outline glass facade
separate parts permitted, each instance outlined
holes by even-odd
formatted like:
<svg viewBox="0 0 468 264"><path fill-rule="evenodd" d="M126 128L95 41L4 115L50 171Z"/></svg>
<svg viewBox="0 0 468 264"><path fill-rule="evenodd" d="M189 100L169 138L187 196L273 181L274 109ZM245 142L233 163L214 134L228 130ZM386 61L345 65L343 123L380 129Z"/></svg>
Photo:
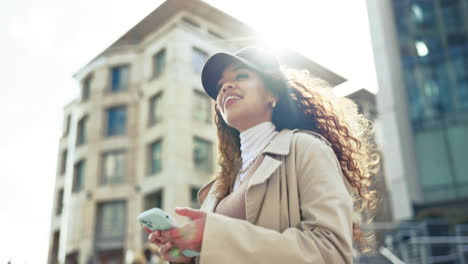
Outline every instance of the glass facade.
<svg viewBox="0 0 468 264"><path fill-rule="evenodd" d="M419 176L426 202L446 201L468 197L468 163L464 160L468 152L468 15L468 0L393 0L393 8L398 36L404 81L407 92L409 114L414 136L419 170Z"/></svg>

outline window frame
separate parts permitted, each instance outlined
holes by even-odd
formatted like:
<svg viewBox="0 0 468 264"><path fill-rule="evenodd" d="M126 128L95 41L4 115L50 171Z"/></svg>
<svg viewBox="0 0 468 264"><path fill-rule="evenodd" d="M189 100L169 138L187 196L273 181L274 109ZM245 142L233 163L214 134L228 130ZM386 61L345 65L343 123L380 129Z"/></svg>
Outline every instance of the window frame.
<svg viewBox="0 0 468 264"><path fill-rule="evenodd" d="M196 46L192 46L192 71L196 74L200 74L202 71L204 63L208 60L209 56L209 53L202 49ZM206 54L204 62L200 64L201 65L195 65L195 61L197 54L202 54L202 52L205 56Z"/></svg>
<svg viewBox="0 0 468 264"><path fill-rule="evenodd" d="M127 215L128 211L128 204L127 200L123 199L117 199L115 200L101 201L96 204L95 224L94 241L96 245L100 245L108 243L110 240L112 244L118 243L122 248L125 244L127 229L127 225L128 219ZM117 237L109 237L103 236L102 230L104 229L99 225L105 222L101 220L103 213L103 207L111 205L115 205L117 204L122 204L123 209L122 212L123 225L122 235Z"/></svg>
<svg viewBox="0 0 468 264"><path fill-rule="evenodd" d="M162 76L166 68L167 58L167 52L166 48L162 48L156 52L152 57L152 70L151 77L152 79L156 79ZM162 54L162 67L158 72L158 60L159 62L161 58L158 56L161 56Z"/></svg>
<svg viewBox="0 0 468 264"><path fill-rule="evenodd" d="M82 159L75 163L74 168L73 178L72 187L72 193L76 193L81 191L84 189L85 181L86 160L84 159ZM82 166L81 171L80 177L81 179L81 183L82 184L78 185L78 172L79 166Z"/></svg>
<svg viewBox="0 0 468 264"><path fill-rule="evenodd" d="M163 150L163 139L161 138L157 138L159 139L154 140L148 144L147 153L147 158L148 156L147 163L147 176L151 176L156 175L161 173L163 169L163 154L162 156ZM159 144L160 148L160 154L161 158L159 162L160 162L160 166L158 170L153 170L153 154L154 154L153 150L153 146L157 144Z"/></svg>
<svg viewBox="0 0 468 264"><path fill-rule="evenodd" d="M200 209L200 206L198 200L198 191L199 191L201 187L193 185L190 185L189 189L190 191L190 207L194 209ZM193 205L196 204L196 206Z"/></svg>
<svg viewBox="0 0 468 264"><path fill-rule="evenodd" d="M62 215L64 206L63 199L64 201L64 188L60 188L57 193L57 198L56 202L55 215L58 216Z"/></svg>
<svg viewBox="0 0 468 264"><path fill-rule="evenodd" d="M149 98L149 104L148 123L148 127L152 127L162 122L162 116L161 105L163 96L163 92L158 92ZM156 114L157 118L154 114L154 110L153 110L155 103L158 111L160 112Z"/></svg>
<svg viewBox="0 0 468 264"><path fill-rule="evenodd" d="M131 83L130 79L131 71L131 67L130 63L121 63L123 64L118 64L110 67L109 70L109 78L108 89L107 89L109 93L118 93L128 91L130 90L130 83ZM121 87L121 81L119 81L119 88L115 89L114 88L114 73L114 69L118 69L126 68L127 70L127 80L126 87L122 88ZM121 79L120 75L118 79ZM119 75L121 74L120 72Z"/></svg>
<svg viewBox="0 0 468 264"><path fill-rule="evenodd" d="M66 172L67 163L68 155L68 149L62 149L60 153L60 169L59 174L62 176L64 176Z"/></svg>
<svg viewBox="0 0 468 264"><path fill-rule="evenodd" d="M209 140L198 136L194 136L192 142L193 142L192 159L193 165L195 170L200 171L206 173L212 173L213 171L213 144L214 143ZM205 143L208 143L209 147L208 154L208 159L207 164L208 164L206 168L202 168L205 166L197 166L196 157L196 153L197 141Z"/></svg>
<svg viewBox="0 0 468 264"><path fill-rule="evenodd" d="M71 114L67 114L65 120L65 126L63 132L63 137L67 137L69 135L71 123Z"/></svg>
<svg viewBox="0 0 468 264"><path fill-rule="evenodd" d="M77 126L77 131L76 142L76 146L80 146L86 144L87 142L87 135L88 135L87 131L88 115L85 115L78 121ZM83 127L84 125L84 129Z"/></svg>
<svg viewBox="0 0 468 264"><path fill-rule="evenodd" d="M91 82L92 82L94 77L93 74L89 74L83 81L82 83L81 96L81 101L84 102L88 101L90 99L91 95Z"/></svg>
<svg viewBox="0 0 468 264"><path fill-rule="evenodd" d="M101 186L107 186L118 185L126 183L127 177L127 155L128 153L126 149L116 149L114 150L106 151L101 154L100 165L100 175L98 178L98 185ZM115 154L123 154L123 170L122 174L121 181L117 182L110 182L107 180L105 172L106 168L105 161L106 161L106 157Z"/></svg>
<svg viewBox="0 0 468 264"><path fill-rule="evenodd" d="M212 120L212 117L213 113L211 99L204 93L198 89L194 89L192 103L193 101L192 110L192 118L197 121L209 124L211 124ZM206 114L206 118L198 119L198 118L195 113L196 113L196 110L201 110L195 108L199 105L198 103L200 99L200 102L202 98L207 104L207 105L206 109L200 109L207 112L203 114L205 116Z"/></svg>
<svg viewBox="0 0 468 264"><path fill-rule="evenodd" d="M104 118L105 116L105 122L104 137L109 138L119 136L125 136L127 133L128 115L128 111L129 107L125 104L121 104L112 106L106 108L105 111ZM109 122L110 122L109 118L110 110L113 109L118 109L116 108L121 108L125 110L125 121L124 130L122 133L114 134L109 134Z"/></svg>

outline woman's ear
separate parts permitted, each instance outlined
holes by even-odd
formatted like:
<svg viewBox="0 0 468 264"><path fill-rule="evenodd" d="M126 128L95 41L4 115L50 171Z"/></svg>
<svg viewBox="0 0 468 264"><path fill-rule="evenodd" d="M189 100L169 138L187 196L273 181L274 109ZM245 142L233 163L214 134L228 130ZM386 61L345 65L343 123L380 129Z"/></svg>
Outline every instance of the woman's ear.
<svg viewBox="0 0 468 264"><path fill-rule="evenodd" d="M273 96L271 94L268 99L269 106L270 105L271 105L273 109L275 107L278 100L279 99Z"/></svg>

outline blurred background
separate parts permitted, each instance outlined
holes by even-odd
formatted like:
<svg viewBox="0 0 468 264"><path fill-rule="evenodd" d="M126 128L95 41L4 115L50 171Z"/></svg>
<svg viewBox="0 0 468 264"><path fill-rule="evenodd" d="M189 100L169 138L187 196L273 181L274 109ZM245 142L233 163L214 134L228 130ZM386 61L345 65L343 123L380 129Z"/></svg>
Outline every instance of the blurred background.
<svg viewBox="0 0 468 264"><path fill-rule="evenodd" d="M374 139L383 157L380 171L374 180L380 203L375 213L363 212L360 216L363 229L376 235L366 254L356 246L355 263L468 263L468 0L246 1L183 0L99 1L84 0L79 2L21 0L3 4L0 12L2 92L0 143L0 263L158 263L158 248L146 243L147 237L135 219L139 212L159 206L171 214L175 206L198 207L197 190L216 175L218 150L211 101L202 91L199 72L207 58L215 52L236 50L247 45L261 45L273 50L283 65L306 70L328 82L336 94L354 100L362 113L374 122L376 131Z"/></svg>

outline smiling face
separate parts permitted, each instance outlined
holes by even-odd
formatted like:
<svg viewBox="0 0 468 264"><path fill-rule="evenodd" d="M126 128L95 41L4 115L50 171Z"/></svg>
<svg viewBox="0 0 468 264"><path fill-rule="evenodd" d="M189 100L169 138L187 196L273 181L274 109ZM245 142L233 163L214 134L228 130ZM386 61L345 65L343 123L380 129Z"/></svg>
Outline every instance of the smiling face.
<svg viewBox="0 0 468 264"><path fill-rule="evenodd" d="M231 64L224 71L218 83L218 93L216 101L219 111L227 124L241 132L262 122L271 121L272 117L272 103L277 100L266 88L261 76L255 72L241 65Z"/></svg>

